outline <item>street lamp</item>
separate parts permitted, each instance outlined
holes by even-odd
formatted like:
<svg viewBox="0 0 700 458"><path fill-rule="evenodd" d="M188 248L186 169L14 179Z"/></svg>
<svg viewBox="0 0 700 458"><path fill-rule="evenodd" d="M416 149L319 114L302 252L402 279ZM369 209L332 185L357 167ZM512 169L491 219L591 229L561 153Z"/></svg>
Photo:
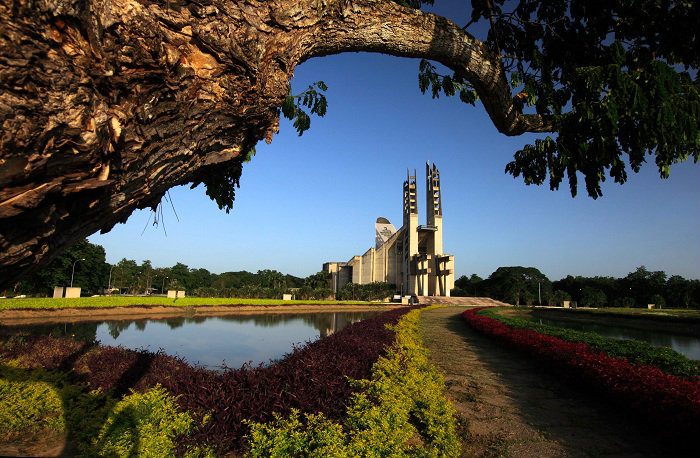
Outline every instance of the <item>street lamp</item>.
<svg viewBox="0 0 700 458"><path fill-rule="evenodd" d="M112 265L110 269L108 283L108 293L111 294L111 290L112 290L111 286L111 282L112 270L114 269L115 265Z"/></svg>
<svg viewBox="0 0 700 458"><path fill-rule="evenodd" d="M85 258L79 258L81 259L76 259L73 264L72 268L71 281L70 286L72 289L73 285L74 273L77 262L81 261L85 261Z"/></svg>
<svg viewBox="0 0 700 458"><path fill-rule="evenodd" d="M164 285L165 281L170 277L167 276L165 277L164 278L162 284L161 290L161 294L164 294Z"/></svg>

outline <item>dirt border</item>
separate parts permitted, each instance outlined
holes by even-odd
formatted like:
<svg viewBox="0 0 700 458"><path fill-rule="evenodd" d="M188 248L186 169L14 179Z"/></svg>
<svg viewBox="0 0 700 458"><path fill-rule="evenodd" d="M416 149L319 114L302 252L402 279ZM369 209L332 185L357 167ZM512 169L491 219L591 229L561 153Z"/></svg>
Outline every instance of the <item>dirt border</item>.
<svg viewBox="0 0 700 458"><path fill-rule="evenodd" d="M183 307L155 306L133 306L102 308L86 308L42 309L21 309L0 311L0 325L5 326L28 325L50 323L68 323L89 321L155 319L181 316L190 317L266 314L287 313L296 314L326 312L330 313L349 312L384 311L402 307L401 305L375 305L371 306L357 305L305 305L272 305L190 306Z"/></svg>

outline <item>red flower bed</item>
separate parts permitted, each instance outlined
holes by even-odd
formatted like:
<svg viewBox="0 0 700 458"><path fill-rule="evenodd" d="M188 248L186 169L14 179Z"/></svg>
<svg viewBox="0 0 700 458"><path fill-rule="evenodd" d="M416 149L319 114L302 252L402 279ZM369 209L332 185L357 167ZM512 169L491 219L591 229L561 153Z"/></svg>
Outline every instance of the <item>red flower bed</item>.
<svg viewBox="0 0 700 458"><path fill-rule="evenodd" d="M495 319L478 314L480 309L470 309L461 314L469 325L480 332L494 337L517 349L526 353L545 363L551 368L562 370L573 378L608 395L611 400L632 411L641 420L664 438L673 440L676 445L684 448L691 446L700 425L700 380L690 381L665 373L656 367L645 365L634 365L623 359L615 358L594 350L584 343L571 342L530 330L510 327Z"/></svg>
<svg viewBox="0 0 700 458"><path fill-rule="evenodd" d="M245 447L243 438L249 429L241 420L269 421L274 411L286 414L293 408L306 412L323 412L327 417L338 419L345 414L346 405L353 391L347 378L359 379L368 378L374 363L393 342L394 333L386 328L385 324L395 324L410 308L401 308L353 324L332 335L296 349L278 362L267 367L245 367L218 372L191 366L180 359L163 354L86 344L68 338L32 337L0 346L0 358L19 358L30 366L67 370L79 381L86 381L91 388L100 388L118 397L133 389L143 392L159 383L176 396L181 407L191 412L211 416L207 423L185 439L188 443L209 444L215 447L217 455L243 452Z"/></svg>

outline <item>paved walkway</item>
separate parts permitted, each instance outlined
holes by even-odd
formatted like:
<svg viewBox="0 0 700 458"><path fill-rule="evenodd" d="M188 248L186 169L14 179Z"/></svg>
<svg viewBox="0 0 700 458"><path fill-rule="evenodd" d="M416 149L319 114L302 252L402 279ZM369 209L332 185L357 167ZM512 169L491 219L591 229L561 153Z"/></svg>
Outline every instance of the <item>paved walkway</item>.
<svg viewBox="0 0 700 458"><path fill-rule="evenodd" d="M490 339L471 330L458 316L464 307L449 307L423 312L422 326L425 342L431 353L431 359L445 375L449 395L458 412L458 431L463 443L463 457L607 457L649 457L664 456L658 445L645 438L621 415L594 399L587 399L585 393L567 387L553 377L538 370L535 364L509 352Z"/></svg>
<svg viewBox="0 0 700 458"><path fill-rule="evenodd" d="M509 304L486 297L456 297L434 296L420 296L419 299L420 304L433 305L435 304L457 306L511 306Z"/></svg>

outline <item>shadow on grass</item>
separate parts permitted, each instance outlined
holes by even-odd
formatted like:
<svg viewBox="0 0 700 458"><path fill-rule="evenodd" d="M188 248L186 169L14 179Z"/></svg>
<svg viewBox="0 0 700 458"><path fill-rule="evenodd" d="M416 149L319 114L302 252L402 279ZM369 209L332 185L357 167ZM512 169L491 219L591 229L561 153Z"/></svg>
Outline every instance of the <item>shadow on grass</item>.
<svg viewBox="0 0 700 458"><path fill-rule="evenodd" d="M38 408L39 418L28 418L35 424L15 423L15 427L25 425L24 431L12 431L8 428L0 438L0 454L10 451L26 456L96 456L98 452L98 438L110 435L111 430L105 428L108 418L116 403L136 385L150 368L154 355L142 353L123 371L111 390L106 393L99 390L90 390L86 378L75 370L76 363L91 349L95 347L94 343L86 343L61 361L56 369L28 368L0 363L0 379L8 390L4 395L13 396L14 404L3 406L11 411L3 414L18 416L38 407L29 403L48 402L45 410ZM135 456L139 446L138 417L134 409L126 408L118 413L110 425L112 429L117 425L123 430L127 429L132 439L127 456ZM34 398L38 392L51 397L46 391L46 386L60 401L60 405L51 405L50 400ZM44 427L37 427L37 423L46 420ZM63 416L63 422L57 421L56 416ZM61 441L65 442L61 451ZM62 423L63 431L58 426Z"/></svg>

